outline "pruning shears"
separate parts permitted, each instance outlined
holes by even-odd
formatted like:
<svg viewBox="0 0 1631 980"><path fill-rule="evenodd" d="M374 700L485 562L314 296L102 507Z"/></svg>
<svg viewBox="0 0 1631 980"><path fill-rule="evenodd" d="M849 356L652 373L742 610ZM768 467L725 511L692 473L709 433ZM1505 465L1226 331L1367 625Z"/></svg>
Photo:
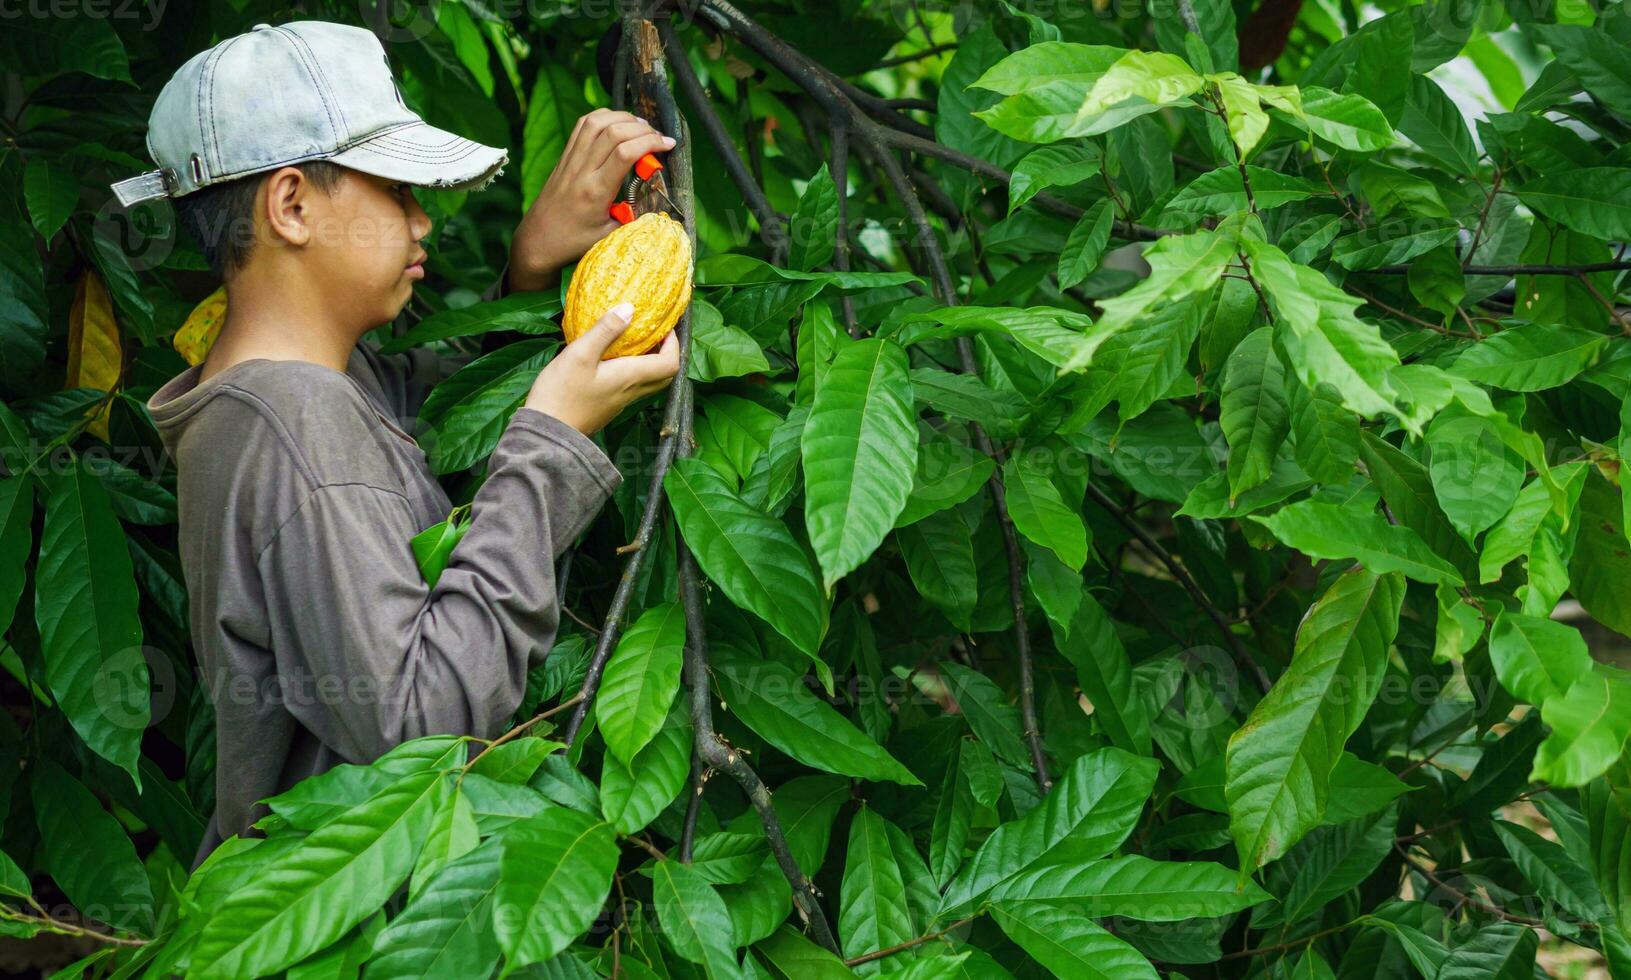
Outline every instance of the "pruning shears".
<svg viewBox="0 0 1631 980"><path fill-rule="evenodd" d="M636 219L636 205L646 193L654 193L660 196L669 209L679 214L679 209L666 192L666 180L663 175L663 165L653 153L646 153L636 161L633 171L625 185L623 196L609 207L609 215L622 224L628 224Z"/></svg>

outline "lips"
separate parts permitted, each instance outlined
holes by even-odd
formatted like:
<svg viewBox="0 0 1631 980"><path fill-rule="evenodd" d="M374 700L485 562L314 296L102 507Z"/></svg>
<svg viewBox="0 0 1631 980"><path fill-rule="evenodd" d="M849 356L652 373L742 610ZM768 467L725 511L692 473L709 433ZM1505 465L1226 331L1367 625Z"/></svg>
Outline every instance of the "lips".
<svg viewBox="0 0 1631 980"><path fill-rule="evenodd" d="M406 266L406 273L410 279L421 279L425 276L424 263L428 257L427 253L421 252Z"/></svg>

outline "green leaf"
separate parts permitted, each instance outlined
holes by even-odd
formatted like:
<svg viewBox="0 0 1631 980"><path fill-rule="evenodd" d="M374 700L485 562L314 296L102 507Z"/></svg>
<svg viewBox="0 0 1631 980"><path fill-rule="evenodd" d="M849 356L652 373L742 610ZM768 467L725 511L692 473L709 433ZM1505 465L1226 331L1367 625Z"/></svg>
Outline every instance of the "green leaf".
<svg viewBox="0 0 1631 980"><path fill-rule="evenodd" d="M1331 559L1355 559L1376 573L1399 572L1414 580L1431 583L1463 584L1462 577L1453 565L1441 558L1410 528L1390 523L1375 510L1362 510L1310 498L1287 506L1266 517L1250 516L1250 520L1266 527L1284 544L1311 557Z"/></svg>
<svg viewBox="0 0 1631 980"><path fill-rule="evenodd" d="M880 272L804 271L775 266L750 256L737 254L717 254L699 260L695 266L696 284L700 286L771 284L790 282L820 283L822 287L831 286L846 291L895 286L918 282L918 277L908 272Z"/></svg>
<svg viewBox="0 0 1631 980"><path fill-rule="evenodd" d="M1330 790L1330 778L1347 739L1358 726L1376 694L1385 669L1387 651L1397 629L1405 582L1397 573L1379 575L1360 566L1343 573L1305 615L1296 634L1296 646L1290 666L1251 712L1245 724L1229 738L1226 760L1226 791L1233 835L1245 874L1280 856L1322 820Z"/></svg>
<svg viewBox="0 0 1631 980"><path fill-rule="evenodd" d="M1532 930L1516 923L1496 922L1483 926L1470 938L1453 949L1440 968L1435 980L1530 980L1535 974L1536 955L1539 943L1537 934Z"/></svg>
<svg viewBox="0 0 1631 980"><path fill-rule="evenodd" d="M611 826L585 814L561 807L550 807L504 831L499 880L493 896L495 910L494 923L497 941L505 956L504 973L555 957L593 924L610 889L619 854Z"/></svg>
<svg viewBox="0 0 1631 980"><path fill-rule="evenodd" d="M1552 619L1520 614L1501 608L1490 632L1489 643L1490 661L1503 687L1516 698L1532 705L1542 705L1553 696L1563 694L1576 682L1591 672L1593 663L1584 638L1578 629Z"/></svg>
<svg viewBox="0 0 1631 980"><path fill-rule="evenodd" d="M1355 415L1343 407L1340 393L1331 385L1322 383L1317 389L1310 389L1298 379L1288 378L1285 385L1296 463L1309 476L1321 483L1342 483L1354 472L1354 461L1359 455L1359 423Z"/></svg>
<svg viewBox="0 0 1631 980"><path fill-rule="evenodd" d="M668 710L662 726L651 741L626 765L610 754L604 757L600 786L600 808L605 817L621 834L635 833L650 824L680 793L688 776L692 744L692 730L686 698L678 698Z"/></svg>
<svg viewBox="0 0 1631 980"><path fill-rule="evenodd" d="M977 572L971 538L961 518L954 513L938 512L894 531L913 585L921 596L939 608L958 629L966 632L972 629L971 617L977 596Z"/></svg>
<svg viewBox="0 0 1631 980"><path fill-rule="evenodd" d="M688 366L688 375L693 381L704 383L727 377L737 377L758 372L770 372L770 366L759 343L752 335L736 326L725 323L718 309L704 300L693 296L690 308L692 331L692 357Z"/></svg>
<svg viewBox="0 0 1631 980"><path fill-rule="evenodd" d="M1542 706L1542 720L1553 730L1536 752L1530 778L1562 787L1582 785L1602 774L1620 757L1631 734L1631 673L1596 663L1590 673L1575 681L1566 692L1549 698Z"/></svg>
<svg viewBox="0 0 1631 980"><path fill-rule="evenodd" d="M79 184L74 175L49 162L44 156L34 156L28 162L24 176L24 194L31 222L42 238L49 242L67 221L79 200Z"/></svg>
<svg viewBox="0 0 1631 980"><path fill-rule="evenodd" d="M582 95L581 81L561 59L546 59L542 61L527 103L526 117L522 126L521 179L521 206L524 211L531 205L560 160L579 118L591 109Z"/></svg>
<svg viewBox="0 0 1631 980"><path fill-rule="evenodd" d="M1337 390L1346 409L1364 416L1382 412L1401 413L1387 375L1400 362L1397 354L1374 327L1353 314L1360 302L1332 284L1319 271L1294 263L1276 247L1248 239L1245 244L1255 275L1277 312L1277 328L1294 375L1312 391L1325 382Z"/></svg>
<svg viewBox="0 0 1631 980"><path fill-rule="evenodd" d="M734 951L730 918L724 903L711 885L689 865L670 859L656 862L651 869L654 905L668 945L684 959L702 965L704 975L712 980L733 979L742 975Z"/></svg>
<svg viewBox="0 0 1631 980"><path fill-rule="evenodd" d="M802 678L774 660L755 661L729 648L718 647L711 664L727 709L767 742L806 765L827 772L873 780L890 781L911 786L923 784L885 750L807 688Z"/></svg>
<svg viewBox="0 0 1631 980"><path fill-rule="evenodd" d="M1340 94L1317 86L1302 86L1303 119L1313 135L1344 149L1360 152L1372 152L1388 148L1394 141L1394 133L1382 111L1362 96L1345 93Z"/></svg>
<svg viewBox="0 0 1631 980"><path fill-rule="evenodd" d="M1409 91L1403 114L1399 120L1399 130L1425 152L1464 177L1477 178L1480 155L1459 107L1430 76L1412 73L1409 77Z"/></svg>
<svg viewBox="0 0 1631 980"><path fill-rule="evenodd" d="M1157 980L1158 975L1145 957L1130 945L1089 920L1073 912L1046 905L1026 904L1013 908L1002 905L993 906L991 914L1006 935L1055 976L1084 980Z"/></svg>
<svg viewBox="0 0 1631 980"><path fill-rule="evenodd" d="M1056 647L1075 668L1078 682L1093 707L1093 717L1118 747L1140 756L1151 755L1150 723L1144 701L1137 694L1131 662L1110 618L1088 589L1083 587L1068 630L1062 630L1050 620Z"/></svg>
<svg viewBox="0 0 1631 980"><path fill-rule="evenodd" d="M512 343L473 361L433 388L419 411L419 418L431 431L420 440L435 473L443 474L468 468L492 452L513 414L523 403L538 374L560 344L553 340L536 339Z"/></svg>
<svg viewBox="0 0 1631 980"><path fill-rule="evenodd" d="M190 976L231 977L272 974L331 944L378 909L407 878L452 782L441 772L431 771L405 776L360 805L331 820L265 866L214 910L192 953Z"/></svg>
<svg viewBox="0 0 1631 980"><path fill-rule="evenodd" d="M810 539L822 569L824 588L829 592L839 579L862 564L879 545L903 509L911 489L918 439L908 363L904 349L889 341L869 338L844 345L822 379L800 441L806 489L805 519Z"/></svg>
<svg viewBox="0 0 1631 980"><path fill-rule="evenodd" d="M1237 238L1219 226L1220 230L1165 236L1142 254L1152 269L1147 277L1127 292L1099 303L1103 314L1062 367L1066 372L1088 367L1099 346L1159 305L1173 303L1212 287L1235 256Z"/></svg>
<svg viewBox="0 0 1631 980"><path fill-rule="evenodd" d="M493 895L499 880L502 840L493 838L443 866L387 926L375 942L376 955L369 961L366 972L369 980L392 978L408 979L436 976L470 976L488 971L501 955L493 927Z"/></svg>
<svg viewBox="0 0 1631 980"><path fill-rule="evenodd" d="M0 477L0 635L4 634L11 624L26 581L25 563L33 548L33 481L24 476Z"/></svg>
<svg viewBox="0 0 1631 980"><path fill-rule="evenodd" d="M754 945L754 950L766 959L779 980L844 980L855 975L838 957L805 937L789 923L781 926L772 936Z"/></svg>
<svg viewBox="0 0 1631 980"><path fill-rule="evenodd" d="M143 732L149 723L149 687L134 574L124 534L100 482L77 458L71 470L46 478L48 491L36 578L35 617L39 629L47 685L75 731L94 752L128 772L140 788L137 764Z"/></svg>
<svg viewBox="0 0 1631 980"><path fill-rule="evenodd" d="M1068 289L1084 281L1099 266L1109 241L1115 217L1110 200L1105 199L1097 202L1086 211L1073 227L1059 255L1056 272L1061 289Z"/></svg>
<svg viewBox="0 0 1631 980"><path fill-rule="evenodd" d="M1067 504L1047 472L1039 469L1033 454L1021 453L1009 457L1003 464L1003 479L1009 510L1016 530L1034 543L1048 549L1063 563L1074 571L1080 572L1087 558L1087 532L1078 509Z"/></svg>
<svg viewBox="0 0 1631 980"><path fill-rule="evenodd" d="M808 182L792 215L788 231L790 238L789 260L796 269L810 272L831 261L835 250L838 213L838 191L825 163Z"/></svg>
<svg viewBox="0 0 1631 980"><path fill-rule="evenodd" d="M1250 880L1239 884L1234 870L1212 862L1160 862L1135 854L1080 863L1043 864L1006 880L991 892L990 902L1013 912L1034 903L1059 903L1089 918L1112 917L1154 922L1174 922L1192 918L1224 916L1270 900L1270 896Z"/></svg>
<svg viewBox="0 0 1631 980"><path fill-rule="evenodd" d="M1268 928L1278 925L1294 925L1314 916L1328 904L1364 882L1393 851L1397 821L1397 808L1389 808L1349 822L1317 828L1272 867L1280 898L1280 904L1258 911L1267 913L1253 917L1252 928ZM1339 775L1333 781L1337 786L1346 788Z"/></svg>
<svg viewBox="0 0 1631 980"><path fill-rule="evenodd" d="M39 833L41 865L80 912L120 928L148 933L154 924L154 901L149 880L129 836L116 818L104 809L90 790L48 757L32 762L29 786ZM9 890L17 892L17 880L8 876ZM26 895L27 880L21 882Z"/></svg>
<svg viewBox="0 0 1631 980"><path fill-rule="evenodd" d="M1091 145L1072 144L1045 147L1032 151L1013 168L1009 189L1008 213L1012 214L1038 193L1054 186L1070 186L1095 176L1100 172L1102 161L1100 153Z"/></svg>
<svg viewBox="0 0 1631 980"><path fill-rule="evenodd" d="M1608 342L1607 336L1593 331L1552 323L1532 323L1506 329L1468 347L1449 367L1450 374L1482 384L1513 391L1537 391L1561 386L1595 363Z"/></svg>
<svg viewBox="0 0 1631 980"><path fill-rule="evenodd" d="M869 807L861 807L851 822L842 887L838 925L844 955L851 958L905 942L915 936L901 871L891 850L885 819ZM862 972L876 972L877 966L873 965Z"/></svg>
<svg viewBox="0 0 1631 980"><path fill-rule="evenodd" d="M1459 230L1455 223L1426 223L1419 219L1395 221L1391 219L1337 238L1332 247L1332 259L1337 265L1350 270L1364 270L1402 263L1455 240Z"/></svg>
<svg viewBox="0 0 1631 980"><path fill-rule="evenodd" d="M1228 474L1231 499L1264 483L1271 475L1274 462L1291 427L1284 368L1272 343L1272 328L1260 327L1245 337L1229 355L1223 370L1219 407L1219 423L1230 447Z"/></svg>
<svg viewBox="0 0 1631 980"><path fill-rule="evenodd" d="M715 469L695 458L677 458L663 481L682 535L704 573L735 604L753 612L814 659L826 626L826 604L807 555L783 523L746 504Z"/></svg>
<svg viewBox="0 0 1631 980"><path fill-rule="evenodd" d="M1631 48L1602 29L1582 24L1526 24L1526 31L1538 35L1552 50L1557 66L1573 76L1566 95L1571 95L1582 87L1607 108L1624 119L1631 119L1631 72L1626 68L1631 61ZM1520 102L1519 112L1529 108Z"/></svg>
<svg viewBox="0 0 1631 980"><path fill-rule="evenodd" d="M1082 331L1092 322L1083 314L1047 306L1024 308L963 306L934 308L909 314L898 321L898 331L893 339L903 346L927 340L977 333L1005 335L1025 349L1056 366L1066 364L1084 348L1088 341Z"/></svg>
<svg viewBox="0 0 1631 980"><path fill-rule="evenodd" d="M974 799L964 760L974 743L962 741L956 758L948 765L933 819L930 847L930 867L937 887L943 888L953 877L962 864L974 814Z"/></svg>
<svg viewBox="0 0 1631 980"><path fill-rule="evenodd" d="M1208 216L1232 214L1249 209L1240 167L1224 166L1200 175L1188 183L1166 203L1165 213L1185 216L1195 221ZM1253 201L1261 212L1299 201L1321 197L1329 193L1328 189L1309 179L1249 164L1244 168L1251 183Z"/></svg>
<svg viewBox="0 0 1631 980"><path fill-rule="evenodd" d="M1495 820L1492 826L1507 852L1539 896L1581 921L1599 922L1608 917L1609 911L1602 895L1589 870L1576 862L1559 844L1544 838L1528 828L1503 820Z"/></svg>
<svg viewBox="0 0 1631 980"><path fill-rule="evenodd" d="M696 841L690 866L711 884L738 884L749 879L763 866L769 854L768 845L762 834L737 833L722 831L699 837Z"/></svg>
<svg viewBox="0 0 1631 980"><path fill-rule="evenodd" d="M685 641L685 615L679 603L666 603L648 609L625 631L606 666L595 707L597 723L610 751L621 761L629 764L661 728L678 691Z"/></svg>
<svg viewBox="0 0 1631 980"><path fill-rule="evenodd" d="M555 334L561 328L555 319L562 311L562 299L559 289L553 290L519 292L496 300L440 311L422 319L409 330L381 344L380 351L387 354L400 353L432 342L479 335L501 330L537 335Z"/></svg>
<svg viewBox="0 0 1631 980"><path fill-rule="evenodd" d="M1631 169L1612 167L1587 167L1531 177L1516 189L1519 199L1532 210L1566 227L1597 238L1618 239L1631 235Z"/></svg>
<svg viewBox="0 0 1631 980"><path fill-rule="evenodd" d="M1496 426L1490 420L1456 410L1447 410L1436 417L1427 430L1427 444L1430 450L1430 473L1435 494L1448 518L1469 542L1505 515L1517 500L1526 472L1523 460L1505 444Z"/></svg>
<svg viewBox="0 0 1631 980"><path fill-rule="evenodd" d="M1132 830L1153 787L1160 765L1155 759L1135 757L1117 748L1104 748L1078 757L1061 775L1041 802L1021 817L995 829L945 892L939 913L942 920L956 917L1003 881L1041 863L1053 852L1083 861L1099 857L1120 845Z"/></svg>
<svg viewBox="0 0 1631 980"><path fill-rule="evenodd" d="M939 664L957 704L976 736L1000 758L1014 766L1030 771L1035 769L1022 736L1018 709L1008 702L1006 693L990 678L976 670L948 660Z"/></svg>

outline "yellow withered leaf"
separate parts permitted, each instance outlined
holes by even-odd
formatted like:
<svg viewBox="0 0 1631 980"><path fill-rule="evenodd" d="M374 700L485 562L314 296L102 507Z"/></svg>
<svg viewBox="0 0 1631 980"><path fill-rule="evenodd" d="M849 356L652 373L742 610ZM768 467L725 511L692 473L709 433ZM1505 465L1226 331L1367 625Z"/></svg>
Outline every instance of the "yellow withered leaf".
<svg viewBox="0 0 1631 980"><path fill-rule="evenodd" d="M111 392L118 387L123 365L122 345L110 298L100 278L88 269L79 280L69 316L68 364L65 389L86 387ZM102 402L87 430L105 440L108 438L108 419L111 402Z"/></svg>
<svg viewBox="0 0 1631 980"><path fill-rule="evenodd" d="M172 346L191 365L197 365L205 360L225 320L227 302L224 285L202 300L192 311L185 322L176 332L172 340Z"/></svg>

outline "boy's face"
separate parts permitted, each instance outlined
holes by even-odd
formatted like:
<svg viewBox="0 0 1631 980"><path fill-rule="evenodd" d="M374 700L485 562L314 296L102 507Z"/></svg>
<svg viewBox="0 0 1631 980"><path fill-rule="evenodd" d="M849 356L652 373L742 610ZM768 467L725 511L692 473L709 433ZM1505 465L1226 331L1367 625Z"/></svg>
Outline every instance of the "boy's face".
<svg viewBox="0 0 1631 980"><path fill-rule="evenodd" d="M365 330L393 319L412 296L412 284L424 276L425 251L418 243L431 229L431 220L415 199L410 185L346 169L340 182L328 193L317 192L308 198L312 228L308 267L346 320Z"/></svg>

